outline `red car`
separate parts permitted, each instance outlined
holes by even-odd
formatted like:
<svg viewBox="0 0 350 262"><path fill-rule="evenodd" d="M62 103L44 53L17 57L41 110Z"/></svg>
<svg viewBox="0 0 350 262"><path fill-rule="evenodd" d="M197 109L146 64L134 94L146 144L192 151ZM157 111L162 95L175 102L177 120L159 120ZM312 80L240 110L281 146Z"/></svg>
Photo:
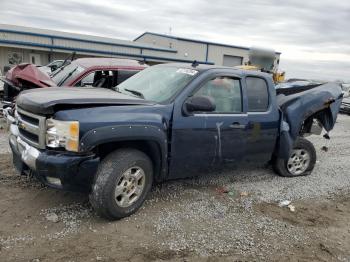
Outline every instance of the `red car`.
<svg viewBox="0 0 350 262"><path fill-rule="evenodd" d="M112 58L81 58L68 63L58 69L49 75L41 71L34 64L21 64L11 69L2 80L5 83L4 88L4 101L11 101L22 91L27 89L64 86L75 86L80 87L89 86L107 88L111 88L116 86L128 78L147 67L147 65L135 60L120 59Z"/></svg>

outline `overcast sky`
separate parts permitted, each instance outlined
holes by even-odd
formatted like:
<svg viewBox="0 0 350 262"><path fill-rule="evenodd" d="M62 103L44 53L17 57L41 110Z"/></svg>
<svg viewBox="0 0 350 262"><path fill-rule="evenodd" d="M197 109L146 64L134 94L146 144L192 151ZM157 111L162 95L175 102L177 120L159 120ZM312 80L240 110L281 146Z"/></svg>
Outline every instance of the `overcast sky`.
<svg viewBox="0 0 350 262"><path fill-rule="evenodd" d="M157 0L138 1L134 0L100 0L96 1L86 0L40 0L0 0L0 22L11 24L43 28L131 40L145 31L161 33L168 33L171 26L173 35L237 45L267 47L282 52L281 63L281 69L287 71L287 77L301 77L332 80L339 79L350 80L350 36L349 32L350 22L350 1L310 0L252 0L218 0L214 1L182 0L171 1Z"/></svg>

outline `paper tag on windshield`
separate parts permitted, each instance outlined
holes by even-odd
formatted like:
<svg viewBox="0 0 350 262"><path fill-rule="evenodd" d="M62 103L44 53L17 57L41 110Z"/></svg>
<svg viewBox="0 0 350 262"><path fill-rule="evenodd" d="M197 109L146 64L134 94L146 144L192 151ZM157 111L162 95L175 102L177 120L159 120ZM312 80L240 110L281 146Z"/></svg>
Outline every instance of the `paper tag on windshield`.
<svg viewBox="0 0 350 262"><path fill-rule="evenodd" d="M198 72L198 71L191 69L180 68L175 72L179 73L186 74L193 76L197 74Z"/></svg>

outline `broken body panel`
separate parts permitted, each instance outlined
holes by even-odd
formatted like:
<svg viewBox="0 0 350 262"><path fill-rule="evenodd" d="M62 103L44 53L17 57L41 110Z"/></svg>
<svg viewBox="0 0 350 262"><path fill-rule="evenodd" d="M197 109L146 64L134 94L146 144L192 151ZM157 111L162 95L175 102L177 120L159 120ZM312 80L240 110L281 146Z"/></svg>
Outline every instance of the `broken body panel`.
<svg viewBox="0 0 350 262"><path fill-rule="evenodd" d="M83 58L72 61L70 61L55 71L50 76L41 70L35 65L26 63L20 64L10 69L6 74L6 76L0 79L5 84L4 89L4 100L9 102L14 100L19 93L25 90L61 86L77 86L78 83L87 76L97 71L111 71L115 72L120 71L134 71L135 73L142 70L147 67L147 66L134 60L111 58ZM67 80L60 83L54 78L60 73L60 78ZM76 68L72 70L64 70L70 66L70 67ZM73 74L71 73L76 69L80 69ZM107 85L110 88L111 83ZM123 76L123 79L128 78Z"/></svg>

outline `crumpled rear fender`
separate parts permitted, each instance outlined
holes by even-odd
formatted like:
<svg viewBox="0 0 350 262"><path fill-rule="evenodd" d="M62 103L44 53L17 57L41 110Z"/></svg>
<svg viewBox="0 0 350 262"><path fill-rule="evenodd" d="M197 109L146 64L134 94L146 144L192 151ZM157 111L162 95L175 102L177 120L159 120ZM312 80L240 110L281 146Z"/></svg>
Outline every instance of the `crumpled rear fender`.
<svg viewBox="0 0 350 262"><path fill-rule="evenodd" d="M328 132L332 130L336 122L337 116L339 112L343 94L340 85L335 83L328 83L304 92L303 92L288 96L281 95L277 97L280 109L281 120L279 137L275 152L276 157L284 159L288 159L293 148L294 143L298 136L302 135L301 132L303 125L307 120L312 120L311 118L317 119L322 125L324 129Z"/></svg>

